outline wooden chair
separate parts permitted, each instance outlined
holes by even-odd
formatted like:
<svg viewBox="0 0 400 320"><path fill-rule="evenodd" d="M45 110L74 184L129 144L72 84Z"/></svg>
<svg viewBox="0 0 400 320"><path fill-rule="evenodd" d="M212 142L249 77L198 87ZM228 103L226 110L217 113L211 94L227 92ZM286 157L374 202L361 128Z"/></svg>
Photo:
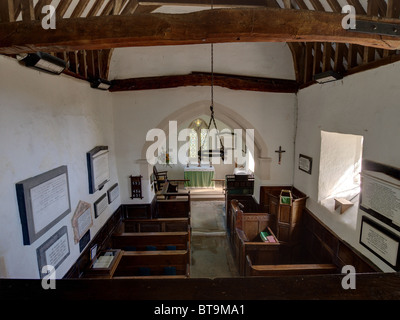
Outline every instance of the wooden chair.
<svg viewBox="0 0 400 320"><path fill-rule="evenodd" d="M156 181L156 185L157 191L159 191L161 190L163 185L167 180L168 179L167 176L168 171L158 171L156 167L157 166L153 166L153 172L155 176Z"/></svg>

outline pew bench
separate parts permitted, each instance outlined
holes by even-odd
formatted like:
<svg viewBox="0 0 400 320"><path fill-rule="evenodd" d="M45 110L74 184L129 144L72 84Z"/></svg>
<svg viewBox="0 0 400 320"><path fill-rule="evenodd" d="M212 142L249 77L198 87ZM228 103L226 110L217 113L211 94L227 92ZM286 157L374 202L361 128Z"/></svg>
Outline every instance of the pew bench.
<svg viewBox="0 0 400 320"><path fill-rule="evenodd" d="M140 251L163 250L190 250L190 232L138 232L136 233L120 233L112 235L112 248L116 249L120 249L126 251Z"/></svg>
<svg viewBox="0 0 400 320"><path fill-rule="evenodd" d="M277 276L300 275L305 275L328 274L335 274L339 272L337 266L333 264L297 264L257 265L253 264L251 258L248 256L246 256L246 267L245 276Z"/></svg>
<svg viewBox="0 0 400 320"><path fill-rule="evenodd" d="M188 250L178 250L174 251L136 251L124 252L114 273L113 278L114 278L153 277L159 278L160 277L170 277L174 278L179 277L189 277L190 271L190 255Z"/></svg>
<svg viewBox="0 0 400 320"><path fill-rule="evenodd" d="M238 200L232 200L231 203L232 214L233 214L232 220L235 224L233 231L231 234L231 244L233 251L233 255L240 275L244 275L246 266L246 256L248 256L257 264L274 264L278 263L279 257L280 243L273 233L269 226L270 223L269 214L260 212L252 213L244 213L241 209ZM273 242L265 242L260 238L260 233L267 231L273 237Z"/></svg>
<svg viewBox="0 0 400 320"><path fill-rule="evenodd" d="M190 193L180 192L175 193L164 193L163 195L164 199L157 199L156 204L156 218L190 218L191 204Z"/></svg>
<svg viewBox="0 0 400 320"><path fill-rule="evenodd" d="M118 229L118 233L131 232L177 232L181 231L186 232L190 231L190 218L156 218L154 219L124 219L121 223Z"/></svg>
<svg viewBox="0 0 400 320"><path fill-rule="evenodd" d="M280 244L277 238L273 234L271 229L267 228L261 231L267 231L271 234L275 242L266 242L262 241L259 235L250 239L242 229L236 228L235 232L236 236L235 243L235 260L239 270L240 275L245 275L246 261L246 257L248 256L257 264L276 264L279 260L279 256Z"/></svg>

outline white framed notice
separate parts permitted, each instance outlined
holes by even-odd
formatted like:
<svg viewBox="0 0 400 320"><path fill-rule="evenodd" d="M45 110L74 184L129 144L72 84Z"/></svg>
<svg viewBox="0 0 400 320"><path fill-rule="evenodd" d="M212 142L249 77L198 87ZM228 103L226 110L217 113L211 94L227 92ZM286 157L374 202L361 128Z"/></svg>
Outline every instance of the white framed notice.
<svg viewBox="0 0 400 320"><path fill-rule="evenodd" d="M400 237L395 234L381 225L368 218L364 215L362 218L360 238L360 243L369 250L390 266L398 272L400 268L399 263L399 253Z"/></svg>
<svg viewBox="0 0 400 320"><path fill-rule="evenodd" d="M364 170L362 174L362 182L361 207L365 209L369 209L387 218L395 224L400 225L400 181L380 172L376 172Z"/></svg>
<svg viewBox="0 0 400 320"><path fill-rule="evenodd" d="M23 233L23 241L24 245L30 245L64 217L71 211L68 176L67 166L62 166L50 171L17 183L16 186L17 197Z"/></svg>

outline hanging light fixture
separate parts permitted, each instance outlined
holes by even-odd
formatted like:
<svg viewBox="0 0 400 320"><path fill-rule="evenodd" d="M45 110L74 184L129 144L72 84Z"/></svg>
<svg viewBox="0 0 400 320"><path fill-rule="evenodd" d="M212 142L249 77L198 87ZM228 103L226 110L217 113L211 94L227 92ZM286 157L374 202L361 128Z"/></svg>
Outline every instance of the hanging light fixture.
<svg viewBox="0 0 400 320"><path fill-rule="evenodd" d="M211 116L210 121L207 129L209 133L209 131L212 123L213 123L218 135L219 136L219 133L214 116L214 45L215 44L211 43L211 107L210 105ZM199 149L198 153L198 157L199 163L203 157L203 156L207 157L210 162L212 157L220 157L224 161L225 152L224 150L224 146L221 138L219 137L219 138L220 144L220 149L218 150L214 150L210 149L206 151L203 151L203 146L206 139L205 138ZM211 10L213 10L213 1L211 1Z"/></svg>

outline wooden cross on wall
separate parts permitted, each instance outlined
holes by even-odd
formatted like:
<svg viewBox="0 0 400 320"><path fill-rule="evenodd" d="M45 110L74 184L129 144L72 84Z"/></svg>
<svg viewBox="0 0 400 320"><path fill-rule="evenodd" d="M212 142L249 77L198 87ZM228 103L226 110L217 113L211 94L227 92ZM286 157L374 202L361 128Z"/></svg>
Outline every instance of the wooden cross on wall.
<svg viewBox="0 0 400 320"><path fill-rule="evenodd" d="M279 150L274 151L277 153L279 153L279 159L278 163L280 166L281 162L282 153L286 152L284 149L283 151L281 146L280 145Z"/></svg>

